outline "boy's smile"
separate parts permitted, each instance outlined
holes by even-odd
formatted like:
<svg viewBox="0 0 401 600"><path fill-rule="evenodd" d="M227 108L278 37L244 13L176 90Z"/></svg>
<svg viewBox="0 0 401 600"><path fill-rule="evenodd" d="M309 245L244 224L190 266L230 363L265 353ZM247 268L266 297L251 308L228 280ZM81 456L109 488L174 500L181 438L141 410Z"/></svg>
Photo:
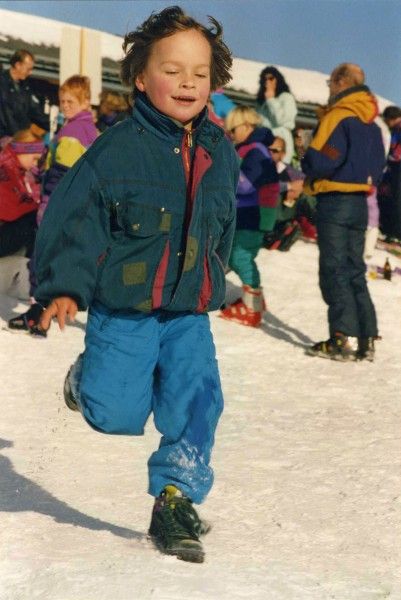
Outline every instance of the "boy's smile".
<svg viewBox="0 0 401 600"><path fill-rule="evenodd" d="M135 82L139 90L146 93L153 105L161 112L184 125L190 124L206 105L210 92L210 76L211 48L209 43L203 35L195 29L186 30L161 39L154 44L147 64L144 70L137 78Z"/></svg>

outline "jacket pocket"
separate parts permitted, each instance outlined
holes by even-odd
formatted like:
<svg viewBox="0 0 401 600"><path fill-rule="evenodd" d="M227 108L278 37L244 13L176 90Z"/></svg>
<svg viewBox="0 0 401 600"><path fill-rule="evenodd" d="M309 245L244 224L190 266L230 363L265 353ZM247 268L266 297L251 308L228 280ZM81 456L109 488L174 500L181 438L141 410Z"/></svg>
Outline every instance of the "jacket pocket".
<svg viewBox="0 0 401 600"><path fill-rule="evenodd" d="M169 234L171 226L171 213L167 212L164 207L154 207L138 203L129 203L121 208L119 218L120 223L126 235L130 237L146 237Z"/></svg>

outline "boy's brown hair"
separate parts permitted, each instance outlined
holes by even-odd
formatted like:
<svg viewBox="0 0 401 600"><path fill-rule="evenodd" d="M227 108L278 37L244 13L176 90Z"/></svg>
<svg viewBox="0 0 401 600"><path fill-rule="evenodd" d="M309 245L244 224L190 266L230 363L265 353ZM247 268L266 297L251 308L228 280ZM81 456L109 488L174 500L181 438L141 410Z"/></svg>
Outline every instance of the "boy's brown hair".
<svg viewBox="0 0 401 600"><path fill-rule="evenodd" d="M89 77L85 76L78 75L74 75L65 80L59 89L59 94L62 92L69 92L77 98L80 103L84 103L86 100L90 100L91 96L90 81Z"/></svg>
<svg viewBox="0 0 401 600"><path fill-rule="evenodd" d="M179 32L194 29L203 35L209 43L211 48L211 89L214 90L228 83L231 79L230 70L232 63L231 53L222 38L222 27L219 22L210 16L208 18L212 26L207 28L188 15L178 6L172 6L166 8L159 13L154 13L135 30L127 34L124 39L123 46L125 57L121 61L121 78L126 85L133 85L133 96L135 97L138 93L135 83L136 78L145 70L153 45L158 41Z"/></svg>

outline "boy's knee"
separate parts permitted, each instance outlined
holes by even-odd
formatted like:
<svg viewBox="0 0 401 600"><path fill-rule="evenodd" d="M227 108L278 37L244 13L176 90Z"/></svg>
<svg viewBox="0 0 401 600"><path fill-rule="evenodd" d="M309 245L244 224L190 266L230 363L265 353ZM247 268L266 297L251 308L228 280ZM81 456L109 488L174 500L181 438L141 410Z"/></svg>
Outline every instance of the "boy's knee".
<svg viewBox="0 0 401 600"><path fill-rule="evenodd" d="M81 399L82 413L85 419L91 427L97 431L108 434L133 435L143 435L146 422L150 413L150 409L142 407L142 410L135 410L135 404L128 406L116 405L110 406L105 403L103 404L96 400L90 399L81 393Z"/></svg>

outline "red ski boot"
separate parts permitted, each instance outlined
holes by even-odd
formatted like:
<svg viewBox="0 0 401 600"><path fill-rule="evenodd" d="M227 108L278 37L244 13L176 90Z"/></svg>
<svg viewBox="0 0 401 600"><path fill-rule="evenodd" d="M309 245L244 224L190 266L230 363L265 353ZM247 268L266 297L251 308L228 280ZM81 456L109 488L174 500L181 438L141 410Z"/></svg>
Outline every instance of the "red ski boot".
<svg viewBox="0 0 401 600"><path fill-rule="evenodd" d="M265 302L261 288L253 288L244 284L242 297L232 304L221 310L220 317L224 319L233 321L246 326L253 327L258 327L261 322L263 312L266 308Z"/></svg>

